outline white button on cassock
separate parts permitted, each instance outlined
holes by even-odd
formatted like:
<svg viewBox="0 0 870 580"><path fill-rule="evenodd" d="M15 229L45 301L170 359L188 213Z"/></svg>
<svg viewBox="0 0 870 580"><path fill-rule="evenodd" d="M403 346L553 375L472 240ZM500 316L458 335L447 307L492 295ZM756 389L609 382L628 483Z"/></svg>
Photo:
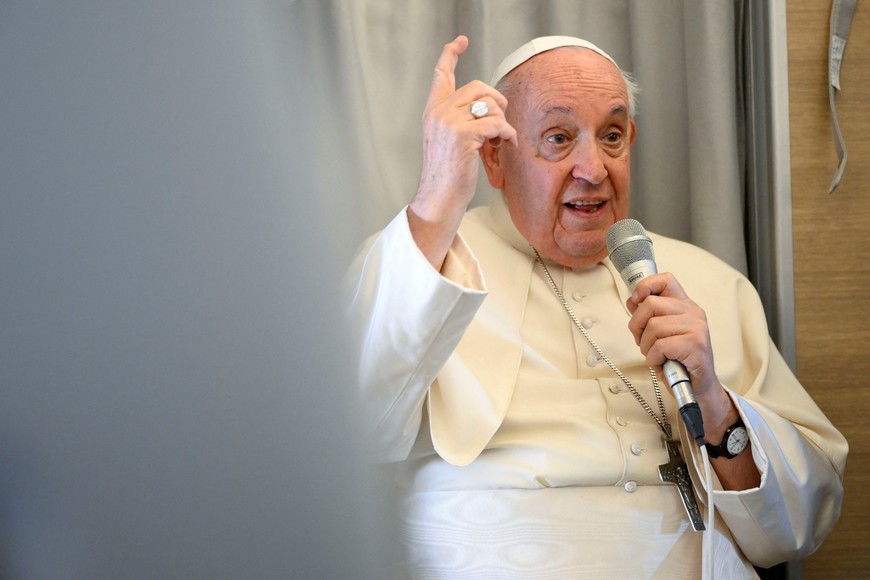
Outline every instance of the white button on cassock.
<svg viewBox="0 0 870 580"><path fill-rule="evenodd" d="M642 454L644 450L643 449L640 444L634 442L631 446L631 450L632 454L638 456Z"/></svg>
<svg viewBox="0 0 870 580"><path fill-rule="evenodd" d="M590 366L596 366L599 360L598 357L594 354L590 354L587 358L587 362Z"/></svg>
<svg viewBox="0 0 870 580"><path fill-rule="evenodd" d="M637 489L638 485L635 481L629 481L625 483L624 487L625 491L629 493L633 493Z"/></svg>

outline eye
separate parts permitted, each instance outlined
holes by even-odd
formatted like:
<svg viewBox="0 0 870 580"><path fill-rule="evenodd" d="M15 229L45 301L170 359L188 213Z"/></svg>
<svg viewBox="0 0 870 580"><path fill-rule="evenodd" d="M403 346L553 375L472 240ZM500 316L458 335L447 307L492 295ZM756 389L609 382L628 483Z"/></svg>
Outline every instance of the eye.
<svg viewBox="0 0 870 580"><path fill-rule="evenodd" d="M576 142L576 138L570 129L556 126L542 132L541 139L538 143L538 153L542 158L552 162L558 161L568 155Z"/></svg>
<svg viewBox="0 0 870 580"><path fill-rule="evenodd" d="M609 143L615 144L620 142L622 138L622 133L614 131L605 135L604 140Z"/></svg>
<svg viewBox="0 0 870 580"><path fill-rule="evenodd" d="M563 133L558 133L547 136L546 140L550 143L556 145L564 145L569 141L569 137Z"/></svg>

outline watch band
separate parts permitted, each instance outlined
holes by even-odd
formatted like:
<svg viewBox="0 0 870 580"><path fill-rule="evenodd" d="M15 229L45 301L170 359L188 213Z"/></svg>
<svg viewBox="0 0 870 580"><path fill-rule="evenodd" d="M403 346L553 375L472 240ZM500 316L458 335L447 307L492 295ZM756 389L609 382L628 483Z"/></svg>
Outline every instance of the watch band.
<svg viewBox="0 0 870 580"><path fill-rule="evenodd" d="M724 457L729 459L738 456L748 445L748 435L742 418L738 418L738 420L727 429L724 434L722 440L717 446L710 443L705 443L709 456L712 458Z"/></svg>

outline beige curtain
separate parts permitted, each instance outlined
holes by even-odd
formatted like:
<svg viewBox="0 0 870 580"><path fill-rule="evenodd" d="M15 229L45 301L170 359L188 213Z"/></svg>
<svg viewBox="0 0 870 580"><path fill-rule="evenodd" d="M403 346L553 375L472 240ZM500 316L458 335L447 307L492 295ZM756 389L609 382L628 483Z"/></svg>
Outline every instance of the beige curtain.
<svg viewBox="0 0 870 580"><path fill-rule="evenodd" d="M690 241L708 249L745 272L744 209L738 139L736 65L735 2L720 0L314 0L298 0L283 7L280 26L289 26L293 48L306 54L307 70L296 81L307 86L313 96L311 118L321 124L320 139L310 145L320 165L323 189L311 195L325 196L354 226L336 235L345 250L384 225L415 193L421 161L421 117L434 65L443 45L461 32L470 38L470 46L460 63L456 78L459 85L476 78L487 81L501 58L531 37L554 34L582 36L598 44L636 77L642 89L633 162L632 214L650 230ZM484 182L476 203L486 203L494 194Z"/></svg>

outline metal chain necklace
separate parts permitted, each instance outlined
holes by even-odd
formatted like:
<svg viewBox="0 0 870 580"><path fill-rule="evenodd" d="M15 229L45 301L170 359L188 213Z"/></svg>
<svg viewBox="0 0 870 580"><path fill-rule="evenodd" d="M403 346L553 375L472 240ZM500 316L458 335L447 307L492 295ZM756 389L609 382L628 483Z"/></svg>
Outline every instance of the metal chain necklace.
<svg viewBox="0 0 870 580"><path fill-rule="evenodd" d="M541 267L552 289L562 305L580 332L593 348L600 359L604 360L610 369L621 379L628 389L646 411L656 422L669 440L672 439L672 430L666 413L663 399L656 374L653 369L649 369L658 406L661 417L657 415L651 406L642 396L630 381L606 355L579 321L575 314L554 281L549 271L537 250L532 247L536 257L536 261Z"/></svg>

